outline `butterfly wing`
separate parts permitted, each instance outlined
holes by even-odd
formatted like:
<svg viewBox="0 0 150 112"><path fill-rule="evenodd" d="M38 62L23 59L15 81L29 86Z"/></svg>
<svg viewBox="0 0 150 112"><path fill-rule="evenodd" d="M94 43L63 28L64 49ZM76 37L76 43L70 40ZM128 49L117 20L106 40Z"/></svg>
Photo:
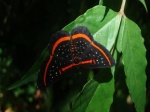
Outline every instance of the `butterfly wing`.
<svg viewBox="0 0 150 112"><path fill-rule="evenodd" d="M49 44L49 49L50 55L46 61L44 62L42 67L39 73L38 78L38 87L41 88L53 83L54 82L63 76L64 71L61 69L64 68L66 66L71 64L72 63L71 58L72 60L72 57L70 53L70 37L69 33L68 33L64 31L60 31L58 32L52 36L51 40Z"/></svg>
<svg viewBox="0 0 150 112"><path fill-rule="evenodd" d="M93 40L93 37L88 29L82 26L79 26L72 30L71 35L71 39L69 33L64 31L60 31L53 35L49 44L49 49L50 55L47 60L43 63L43 66L40 71L38 77L38 87L42 88L44 85L44 87L54 82L63 76L63 73L69 69L76 66L82 66L91 68L100 67L110 67L114 65L115 65L115 61L109 52L105 47L98 43Z"/></svg>
<svg viewBox="0 0 150 112"><path fill-rule="evenodd" d="M71 49L73 49L73 51L71 51L73 58L74 62L77 58L79 61L82 61L81 58L86 50L89 48L93 39L92 36L87 28L82 26L77 26L79 27L74 28L71 33L71 38L73 47L72 45Z"/></svg>
<svg viewBox="0 0 150 112"><path fill-rule="evenodd" d="M86 27L80 26L78 27L77 27L73 30L71 34L72 36L72 42L73 42L77 45L75 45L77 49L76 50L75 54L74 55L79 58L80 62L80 66L81 65L85 67L95 68L102 67L109 67L114 66L116 62L115 61L108 50L105 47L93 40L93 37L90 32Z"/></svg>
<svg viewBox="0 0 150 112"><path fill-rule="evenodd" d="M114 59L110 53L105 47L98 43L94 41L90 44L92 45L86 50L88 51L85 51L83 56L82 59L83 60L87 60L92 59L92 63L86 65L83 67L96 68L105 68L114 66L116 63Z"/></svg>

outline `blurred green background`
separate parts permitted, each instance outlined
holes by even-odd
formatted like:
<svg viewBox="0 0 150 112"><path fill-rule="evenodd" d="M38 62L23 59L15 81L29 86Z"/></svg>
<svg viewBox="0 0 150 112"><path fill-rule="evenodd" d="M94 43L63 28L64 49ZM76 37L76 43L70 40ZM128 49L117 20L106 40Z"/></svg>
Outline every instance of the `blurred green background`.
<svg viewBox="0 0 150 112"><path fill-rule="evenodd" d="M77 17L93 6L98 5L99 1L97 0L59 0L61 1L52 0L0 0L0 112L52 112L50 111L59 112L65 112L70 109L73 98L76 97L77 93L81 90L82 86L86 81L82 81L84 79L80 75L81 81L80 85L76 81L79 80L74 76L70 77L60 81L52 87L47 90L47 94L43 94L40 90L37 90L36 85L36 80L28 84L10 91L6 90L9 86L21 78L28 70L32 66L36 60L40 55L42 51L48 43L51 35L55 32L61 29L72 21ZM149 101L150 95L150 64L149 66L150 58L150 13L145 11L145 9L141 3L136 0L130 1L128 0L126 6L125 12L126 16L135 22L140 27L142 31L142 35L145 40L145 44L147 51L147 57L148 65L146 70L147 78L147 101L146 112L150 112L150 105ZM110 8L115 11L119 11L121 2L118 0L110 1L104 0L104 5ZM145 0L149 11L150 9L150 0ZM119 100L121 109L123 110L127 108ZM129 112L133 112L132 106L131 104ZM124 89L126 95L126 87L124 87ZM115 107L115 103L112 105ZM75 82L74 84L71 83Z"/></svg>

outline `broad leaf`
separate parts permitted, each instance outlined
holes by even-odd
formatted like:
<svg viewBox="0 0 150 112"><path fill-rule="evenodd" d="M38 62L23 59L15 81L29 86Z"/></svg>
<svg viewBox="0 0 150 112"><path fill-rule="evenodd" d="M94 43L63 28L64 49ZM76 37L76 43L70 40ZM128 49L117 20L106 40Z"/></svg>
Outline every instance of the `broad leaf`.
<svg viewBox="0 0 150 112"><path fill-rule="evenodd" d="M122 19L120 27L118 34L117 47L118 52L122 52L122 46L123 40L122 39L124 34L125 26L124 28L125 24L125 19Z"/></svg>
<svg viewBox="0 0 150 112"><path fill-rule="evenodd" d="M120 20L121 20L119 14L113 11L112 10L102 6L96 6L90 9L82 15L80 16L74 21L65 27L63 29L67 31L70 31L77 26L86 26L90 31L93 35L95 40L106 47L109 51L112 48L116 39L116 37L118 33Z"/></svg>
<svg viewBox="0 0 150 112"><path fill-rule="evenodd" d="M114 81L113 78L110 82L106 83L99 83L97 82L98 81L92 80L91 81L87 83L79 95L76 99L73 104L72 111L75 112L91 112L91 111L95 112L99 110L101 110L103 112L109 112L110 106L113 100L114 85Z"/></svg>
<svg viewBox="0 0 150 112"><path fill-rule="evenodd" d="M93 35L95 40L100 43L104 45L108 50L111 50L114 45L118 32L121 19L121 17L118 13L114 12L113 11L102 6L96 6L89 10L83 15L79 17L74 21L64 28L64 30L71 31L74 27L83 25L87 27L91 32ZM100 110L104 112L105 112L109 111L111 104L113 100L114 86L114 79L111 79L109 82L105 83L100 83L96 81L94 79L91 81L86 85L85 86L83 90L79 95L75 101L74 100L72 111L75 112L80 112L78 111L84 112L86 111L87 112ZM103 75L105 78L107 75L102 72L99 74L97 75L101 76ZM112 71L113 75L115 70L113 67Z"/></svg>
<svg viewBox="0 0 150 112"><path fill-rule="evenodd" d="M146 99L146 77L145 70L147 62L146 61L146 50L144 46L144 41L141 35L141 32L138 26L134 23L125 17L123 19L124 23L122 24L124 28L121 28L125 30L124 31L122 35L124 37L118 37L123 39L119 39L122 40L122 48L123 58L124 68L126 76L126 81L131 97L131 98L135 104L135 109L136 107L137 112L144 112L144 110ZM119 46L121 46L120 44Z"/></svg>

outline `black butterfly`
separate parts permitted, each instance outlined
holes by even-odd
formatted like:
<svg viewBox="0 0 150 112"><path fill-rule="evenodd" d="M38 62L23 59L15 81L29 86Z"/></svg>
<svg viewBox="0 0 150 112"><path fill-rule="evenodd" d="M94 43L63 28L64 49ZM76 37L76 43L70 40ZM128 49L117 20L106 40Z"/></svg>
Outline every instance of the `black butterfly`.
<svg viewBox="0 0 150 112"><path fill-rule="evenodd" d="M38 78L38 87L45 86L46 86L52 83L64 75L64 72L72 68L77 66L81 66L91 68L100 68L111 67L115 65L116 63L115 61L108 50L105 47L93 40L93 37L90 32L86 27L80 26L75 28L74 28L70 35L68 32L64 31L60 31L56 32L57 33L53 35L49 44L50 52L50 54L48 58L44 64L43 65L39 73Z"/></svg>

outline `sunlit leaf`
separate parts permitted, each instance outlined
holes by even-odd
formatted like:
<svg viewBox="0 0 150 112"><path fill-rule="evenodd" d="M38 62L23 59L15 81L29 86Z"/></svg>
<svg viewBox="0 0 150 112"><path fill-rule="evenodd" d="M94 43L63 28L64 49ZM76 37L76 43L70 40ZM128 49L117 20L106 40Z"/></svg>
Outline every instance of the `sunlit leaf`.
<svg viewBox="0 0 150 112"><path fill-rule="evenodd" d="M124 30L125 26L124 28L125 25L125 21L126 20L122 19L119 31L118 36L117 44L117 48L118 52L122 52L122 44L123 42L122 40L124 33L125 28Z"/></svg>
<svg viewBox="0 0 150 112"><path fill-rule="evenodd" d="M108 50L111 50L114 45L118 32L121 18L119 14L105 7L99 6L97 6L90 9L83 15L80 16L74 21L65 27L64 30L71 31L71 29L72 29L77 26L85 26L90 30L93 35L95 40L100 43L104 45ZM114 86L114 79L111 79L110 82L104 83L98 83L98 82L94 80L90 81L87 85L86 84L83 90L79 95L75 101L74 100L72 111L75 112L83 111L87 111L87 112L100 110L106 112L104 111L109 111L110 107L111 104L113 100ZM104 75L106 78L106 76L107 75L102 73L98 75ZM114 67L112 71L114 75Z"/></svg>
<svg viewBox="0 0 150 112"><path fill-rule="evenodd" d="M95 40L106 47L109 51L112 48L116 39L116 37L118 33L119 28L120 16L115 12L110 9L107 8L102 6L96 6L90 9L82 15L80 16L74 21L65 27L64 26L64 30L69 31L70 31L77 26L86 26L90 31L93 35Z"/></svg>
<svg viewBox="0 0 150 112"><path fill-rule="evenodd" d="M79 95L76 99L73 104L72 111L75 112L92 112L90 111L97 112L95 111L100 110L105 112L109 111L110 106L113 100L114 85L114 81L113 78L110 82L106 83L101 83L101 84L97 82L94 80L89 81L85 86Z"/></svg>
<svg viewBox="0 0 150 112"><path fill-rule="evenodd" d="M122 40L122 48L123 58L124 68L126 76L126 82L132 99L135 105L137 112L144 112L144 110L146 99L146 77L145 70L147 62L146 61L146 50L144 46L144 41L141 35L141 32L139 28L136 24L125 17L123 18L124 20L122 21L125 21L123 28L124 30Z"/></svg>

